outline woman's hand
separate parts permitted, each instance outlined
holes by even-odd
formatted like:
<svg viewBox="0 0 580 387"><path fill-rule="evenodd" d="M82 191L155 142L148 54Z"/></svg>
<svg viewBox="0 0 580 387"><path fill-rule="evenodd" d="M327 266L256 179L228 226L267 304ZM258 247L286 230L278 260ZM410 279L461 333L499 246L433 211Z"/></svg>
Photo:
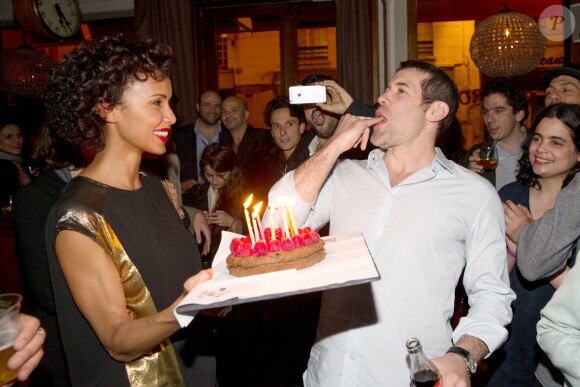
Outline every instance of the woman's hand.
<svg viewBox="0 0 580 387"><path fill-rule="evenodd" d="M209 224L213 224L226 228L230 228L233 224L235 220L236 219L224 211L218 210L207 215L207 220Z"/></svg>
<svg viewBox="0 0 580 387"><path fill-rule="evenodd" d="M506 253L508 268L508 272L512 272L514 265L515 267L517 252L517 244L515 243L506 235L505 239L507 248Z"/></svg>
<svg viewBox="0 0 580 387"><path fill-rule="evenodd" d="M524 206L515 203L509 200L507 200L503 205L504 209L506 230L506 234L510 240L517 244L521 232L525 226L533 221L532 215L528 209Z"/></svg>
<svg viewBox="0 0 580 387"><path fill-rule="evenodd" d="M206 255L210 251L211 243L211 234L206 217L207 213L203 212L198 212L195 216L193 222L194 231L196 238L197 243L200 244L203 240L202 236L205 237L205 241L202 252L202 255Z"/></svg>
<svg viewBox="0 0 580 387"><path fill-rule="evenodd" d="M184 283L184 290L187 294L194 288L200 284L211 279L213 276L213 269L206 269L200 271L196 274L188 278Z"/></svg>

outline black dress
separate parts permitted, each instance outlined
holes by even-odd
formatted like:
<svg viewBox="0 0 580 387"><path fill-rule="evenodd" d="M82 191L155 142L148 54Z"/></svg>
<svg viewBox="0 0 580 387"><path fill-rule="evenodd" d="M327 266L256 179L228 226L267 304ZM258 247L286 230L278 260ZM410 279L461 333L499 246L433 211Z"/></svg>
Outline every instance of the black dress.
<svg viewBox="0 0 580 387"><path fill-rule="evenodd" d="M57 231L66 229L82 233L103 247L118 269L126 299L128 313L134 318L141 318L165 309L182 293L184 281L201 269L200 254L194 237L184 226L176 212L162 183L157 179L142 174L140 188L130 191L114 188L84 177L76 177L66 187L59 201L49 216L47 224L47 239L50 271L54 290L58 321L69 367L72 384L76 386L89 385L118 386L181 385L182 377L185 385L203 385L205 378L215 377L215 369L206 368L200 375L197 371L196 355L203 351L195 335L197 319L187 328L179 331L162 344L139 358L127 363L123 363L113 360L104 349L90 326L75 305L54 252L54 243Z"/></svg>
<svg viewBox="0 0 580 387"><path fill-rule="evenodd" d="M533 386L535 378L534 373L541 360L550 362L544 355L536 340L536 326L540 318L540 311L551 298L555 290L550 284L548 279L543 279L536 281L527 281L522 275L516 264L510 273L510 286L517 296L512 304L513 316L511 323L508 327L509 336L506 342L488 360L490 377L487 386ZM516 181L506 185L498 192L502 202L509 200L517 204L530 208L529 198L530 188Z"/></svg>

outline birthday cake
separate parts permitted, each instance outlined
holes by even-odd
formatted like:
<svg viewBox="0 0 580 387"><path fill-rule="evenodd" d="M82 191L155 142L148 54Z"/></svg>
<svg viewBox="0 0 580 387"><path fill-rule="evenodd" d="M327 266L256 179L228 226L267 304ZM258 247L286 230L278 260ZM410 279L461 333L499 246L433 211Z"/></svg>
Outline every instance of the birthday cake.
<svg viewBox="0 0 580 387"><path fill-rule="evenodd" d="M303 269L322 261L326 255L324 248L325 243L317 232L307 227L300 230L291 237L285 236L280 228L276 229L273 236L270 228L264 229L264 239L254 241L248 236L241 238L234 238L229 246L231 254L227 257L226 261L229 272L232 276L240 277L291 269Z"/></svg>

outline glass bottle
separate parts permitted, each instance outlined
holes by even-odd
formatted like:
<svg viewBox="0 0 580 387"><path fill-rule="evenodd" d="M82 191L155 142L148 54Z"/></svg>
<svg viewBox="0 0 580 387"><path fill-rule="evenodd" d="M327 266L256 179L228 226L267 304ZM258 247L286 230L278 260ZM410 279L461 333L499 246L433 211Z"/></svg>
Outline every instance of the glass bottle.
<svg viewBox="0 0 580 387"><path fill-rule="evenodd" d="M410 338L406 343L407 350L409 354L411 362L411 386L422 387L437 387L441 386L440 375L439 371L433 362L426 357L422 350L421 342L416 338Z"/></svg>

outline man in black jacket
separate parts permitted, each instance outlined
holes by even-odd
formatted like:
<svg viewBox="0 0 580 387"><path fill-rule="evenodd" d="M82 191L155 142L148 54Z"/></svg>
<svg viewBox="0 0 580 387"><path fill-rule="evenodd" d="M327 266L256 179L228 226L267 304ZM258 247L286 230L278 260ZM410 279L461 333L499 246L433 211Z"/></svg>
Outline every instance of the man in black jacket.
<svg viewBox="0 0 580 387"><path fill-rule="evenodd" d="M176 146L176 151L180 160L181 166L181 186L184 191L196 184L200 184L204 181L203 174L200 170L199 163L202 153L206 146L215 143L220 143L228 145L232 142L230 134L227 130L223 130L219 121L221 110L221 97L216 91L206 91L200 95L199 99L196 105L198 117L195 123L186 125L176 130L172 137Z"/></svg>

